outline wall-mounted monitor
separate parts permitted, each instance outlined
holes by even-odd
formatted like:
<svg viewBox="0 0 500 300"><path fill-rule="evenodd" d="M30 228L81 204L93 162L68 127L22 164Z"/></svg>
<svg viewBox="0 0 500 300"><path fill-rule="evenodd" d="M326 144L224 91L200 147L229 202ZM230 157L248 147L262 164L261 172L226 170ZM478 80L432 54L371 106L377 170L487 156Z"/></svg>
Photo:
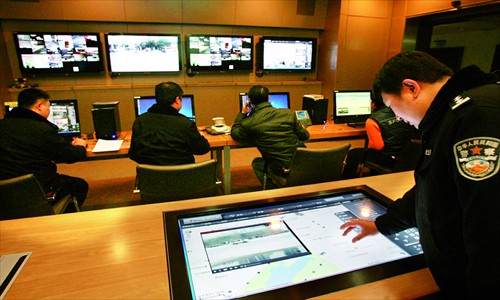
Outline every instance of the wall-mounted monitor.
<svg viewBox="0 0 500 300"><path fill-rule="evenodd" d="M58 132L61 136L70 138L75 137L80 137L81 133L80 127L80 123L78 111L78 104L76 99L72 99L68 100L50 100L51 107L49 117L48 115L48 120L59 127Z"/></svg>
<svg viewBox="0 0 500 300"><path fill-rule="evenodd" d="M156 103L156 99L155 96L135 96L134 101L135 113L136 117L148 111L148 109ZM182 107L179 113L187 117L191 120L195 122L196 121L195 110L194 99L194 95L190 94L183 94L182 97Z"/></svg>
<svg viewBox="0 0 500 300"><path fill-rule="evenodd" d="M180 54L180 35L170 34L131 34L109 33L105 35L106 45L106 49L108 56L108 70L113 73L144 73L167 72L178 72L182 69Z"/></svg>
<svg viewBox="0 0 500 300"><path fill-rule="evenodd" d="M233 36L211 35L187 35L187 53L188 67L192 72L215 71L225 72L236 71L253 71L253 36Z"/></svg>
<svg viewBox="0 0 500 300"><path fill-rule="evenodd" d="M25 75L52 74L65 74L95 72L104 71L100 37L98 33L57 33L15 32L13 35L21 73Z"/></svg>
<svg viewBox="0 0 500 300"><path fill-rule="evenodd" d="M289 92L270 92L269 95L269 101L274 108L283 108L290 109L290 99ZM240 104L240 112L246 103L248 99L248 97L247 93L241 93L239 94Z"/></svg>
<svg viewBox="0 0 500 300"><path fill-rule="evenodd" d="M346 123L353 126L362 125L371 114L371 91L334 91L333 95L334 103L334 109L333 113L334 119L334 123L338 124L342 123Z"/></svg>
<svg viewBox="0 0 500 300"><path fill-rule="evenodd" d="M254 299L306 299L425 268L426 264L416 228L412 228L387 236L380 234L368 237L354 244L350 240L360 232L355 229L345 237L339 226L351 219L373 220L386 212L386 207L392 200L365 186L359 186L329 191L268 199L250 202L187 210L180 210L163 213L171 299L233 299L237 298Z"/></svg>
<svg viewBox="0 0 500 300"><path fill-rule="evenodd" d="M285 71L289 72L296 71L312 71L316 69L317 38L279 37L267 37L265 36L260 39L259 52L259 64L263 71Z"/></svg>

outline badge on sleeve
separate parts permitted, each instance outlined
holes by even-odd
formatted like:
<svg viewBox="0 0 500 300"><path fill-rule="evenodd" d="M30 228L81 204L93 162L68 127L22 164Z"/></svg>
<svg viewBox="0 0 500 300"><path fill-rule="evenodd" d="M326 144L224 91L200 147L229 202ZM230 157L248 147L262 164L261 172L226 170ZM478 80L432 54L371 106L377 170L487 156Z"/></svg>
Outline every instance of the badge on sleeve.
<svg viewBox="0 0 500 300"><path fill-rule="evenodd" d="M499 153L500 139L489 137L474 137L459 142L454 145L454 154L459 172L465 178L477 181L483 180L491 177L498 173L499 167Z"/></svg>

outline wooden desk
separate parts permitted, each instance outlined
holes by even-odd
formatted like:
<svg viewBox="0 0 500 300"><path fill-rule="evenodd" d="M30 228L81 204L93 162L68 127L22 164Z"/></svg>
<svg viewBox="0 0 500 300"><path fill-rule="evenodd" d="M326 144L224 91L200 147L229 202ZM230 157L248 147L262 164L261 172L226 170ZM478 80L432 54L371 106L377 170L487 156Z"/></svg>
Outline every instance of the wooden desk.
<svg viewBox="0 0 500 300"><path fill-rule="evenodd" d="M297 187L174 202L135 206L5 221L0 221L0 255L32 251L31 256L8 292L4 299L169 299L169 286L163 228L162 211L184 209L264 199L272 197L320 191L362 184L366 184L393 199L401 196L414 184L412 172L399 173ZM318 297L318 299L338 299L342 298L359 299L412 299L436 292L437 288L427 268L417 271Z"/></svg>

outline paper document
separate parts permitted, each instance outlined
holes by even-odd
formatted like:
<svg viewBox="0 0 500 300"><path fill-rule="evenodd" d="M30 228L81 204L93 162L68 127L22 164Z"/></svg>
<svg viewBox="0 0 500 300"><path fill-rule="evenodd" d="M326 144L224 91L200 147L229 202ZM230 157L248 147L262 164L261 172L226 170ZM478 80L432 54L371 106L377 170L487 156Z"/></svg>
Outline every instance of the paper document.
<svg viewBox="0 0 500 300"><path fill-rule="evenodd" d="M4 299L5 296L10 287L26 263L32 252L25 252L21 253L1 256L0 259L0 299Z"/></svg>
<svg viewBox="0 0 500 300"><path fill-rule="evenodd" d="M120 150L120 148L123 142L123 140L109 140L99 139L96 144L92 152L103 152L116 151Z"/></svg>

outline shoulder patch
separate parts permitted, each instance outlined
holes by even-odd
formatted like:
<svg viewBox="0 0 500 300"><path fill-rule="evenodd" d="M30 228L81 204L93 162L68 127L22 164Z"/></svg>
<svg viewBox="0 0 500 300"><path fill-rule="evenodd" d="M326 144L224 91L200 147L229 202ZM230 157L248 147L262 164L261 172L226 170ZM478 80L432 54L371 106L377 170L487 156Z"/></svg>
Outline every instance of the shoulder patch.
<svg viewBox="0 0 500 300"><path fill-rule="evenodd" d="M472 99L470 97L465 94L465 92L460 95L456 96L450 103L450 106L452 110L454 110L463 104L468 102Z"/></svg>
<svg viewBox="0 0 500 300"><path fill-rule="evenodd" d="M473 138L465 139L455 144L453 149L456 162L459 171L462 176L468 179L476 181L484 180L493 176L499 172L499 157L500 139L492 137L475 137Z"/></svg>

